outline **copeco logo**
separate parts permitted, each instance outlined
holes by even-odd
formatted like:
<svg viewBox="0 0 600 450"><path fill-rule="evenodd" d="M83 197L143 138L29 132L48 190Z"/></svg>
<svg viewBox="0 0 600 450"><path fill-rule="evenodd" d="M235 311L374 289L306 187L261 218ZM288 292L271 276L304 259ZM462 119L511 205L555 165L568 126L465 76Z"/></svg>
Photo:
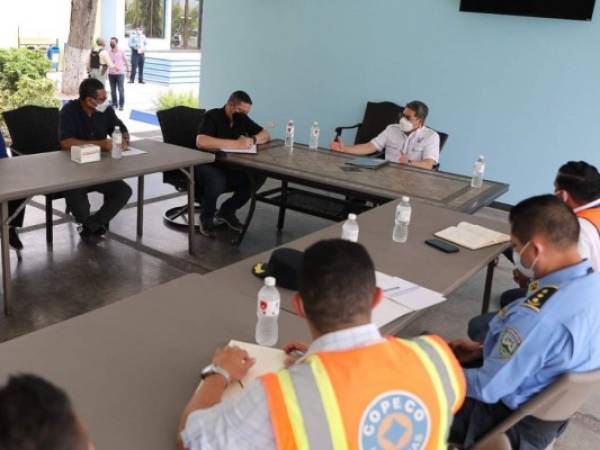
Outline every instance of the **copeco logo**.
<svg viewBox="0 0 600 450"><path fill-rule="evenodd" d="M431 430L430 416L427 407L419 398L410 393L402 391L390 391L379 396L370 403L363 413L360 424L359 433L360 450L421 450L426 446Z"/></svg>

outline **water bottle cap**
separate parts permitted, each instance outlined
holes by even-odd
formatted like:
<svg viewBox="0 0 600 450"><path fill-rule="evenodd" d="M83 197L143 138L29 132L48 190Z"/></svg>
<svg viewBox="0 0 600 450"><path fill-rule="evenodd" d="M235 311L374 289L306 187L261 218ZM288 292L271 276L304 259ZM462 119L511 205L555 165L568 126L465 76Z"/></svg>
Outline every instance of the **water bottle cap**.
<svg viewBox="0 0 600 450"><path fill-rule="evenodd" d="M318 126L319 124L316 120L313 124L313 126Z"/></svg>
<svg viewBox="0 0 600 450"><path fill-rule="evenodd" d="M357 215L352 213L351 212L348 216L348 219L352 220L356 220L357 219Z"/></svg>
<svg viewBox="0 0 600 450"><path fill-rule="evenodd" d="M265 285L270 287L274 287L276 284L276 279L273 277L266 277L265 280Z"/></svg>
<svg viewBox="0 0 600 450"><path fill-rule="evenodd" d="M478 157L480 158L478 159L483 161L485 159L483 155L481 155Z"/></svg>
<svg viewBox="0 0 600 450"><path fill-rule="evenodd" d="M411 200L410 199L408 196L402 196L402 202L407 203Z"/></svg>
<svg viewBox="0 0 600 450"><path fill-rule="evenodd" d="M290 124L294 124L294 121L293 120L289 120L288 123L288 124L292 125Z"/></svg>

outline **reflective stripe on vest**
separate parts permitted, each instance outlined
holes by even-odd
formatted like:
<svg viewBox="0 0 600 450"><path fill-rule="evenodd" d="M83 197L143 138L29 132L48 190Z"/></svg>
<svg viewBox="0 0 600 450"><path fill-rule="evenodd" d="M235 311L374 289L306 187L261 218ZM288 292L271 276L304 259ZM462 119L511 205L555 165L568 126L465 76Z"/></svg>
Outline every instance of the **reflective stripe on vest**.
<svg viewBox="0 0 600 450"><path fill-rule="evenodd" d="M438 397L442 406L442 410L446 413L442 415L442 422L439 428L440 433L439 442L443 443L447 442L448 434L453 415L453 410L458 401L461 390L455 377L453 377L448 368L450 367L447 356L432 336L423 336L418 338L404 342L412 347L420 358L431 378ZM439 448L446 448L444 445Z"/></svg>
<svg viewBox="0 0 600 450"><path fill-rule="evenodd" d="M358 429L347 434L346 425L332 382L332 377L327 371L325 362L319 354L314 354L307 357L304 362L293 366L276 374L270 374L262 378L267 394L275 439L278 449L302 449L345 450L356 447L356 443L347 441L362 432ZM445 449L453 410L458 408L462 403L465 391L464 378L456 378L458 373L462 377L462 371L441 339L427 335L411 341L394 339L386 344L398 344L404 348L402 355L408 352L413 355L416 373L428 374L427 385L432 384L435 392L434 403L426 406L439 412L439 426L430 422L430 430L438 435L429 434L430 449L437 442L436 448ZM323 358L327 358L327 353L323 353Z"/></svg>

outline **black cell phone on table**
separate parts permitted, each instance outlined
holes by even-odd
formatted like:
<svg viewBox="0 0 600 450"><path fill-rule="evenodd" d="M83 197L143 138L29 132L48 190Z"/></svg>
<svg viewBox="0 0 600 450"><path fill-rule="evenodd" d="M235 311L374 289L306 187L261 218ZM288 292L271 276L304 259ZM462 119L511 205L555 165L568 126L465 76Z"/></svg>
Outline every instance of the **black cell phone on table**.
<svg viewBox="0 0 600 450"><path fill-rule="evenodd" d="M455 253L459 251L458 247L445 241L438 239L430 239L425 241L426 244L439 250L446 253Z"/></svg>

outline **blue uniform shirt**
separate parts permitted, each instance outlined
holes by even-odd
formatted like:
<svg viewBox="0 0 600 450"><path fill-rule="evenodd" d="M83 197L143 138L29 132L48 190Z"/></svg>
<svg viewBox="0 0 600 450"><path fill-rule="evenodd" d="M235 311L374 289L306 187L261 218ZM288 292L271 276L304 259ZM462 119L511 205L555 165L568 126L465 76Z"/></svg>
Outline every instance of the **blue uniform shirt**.
<svg viewBox="0 0 600 450"><path fill-rule="evenodd" d="M4 139L1 133L0 134L0 159L5 158L8 156Z"/></svg>
<svg viewBox="0 0 600 450"><path fill-rule="evenodd" d="M585 260L580 263L550 274L538 280L539 288L526 298L514 302L498 314L490 323L490 330L485 340L483 350L484 362L481 368L465 370L467 382L467 396L486 403L492 404L501 401L508 407L514 410L553 382L560 375L567 372L585 372L600 368L600 273L594 273L590 262Z"/></svg>

